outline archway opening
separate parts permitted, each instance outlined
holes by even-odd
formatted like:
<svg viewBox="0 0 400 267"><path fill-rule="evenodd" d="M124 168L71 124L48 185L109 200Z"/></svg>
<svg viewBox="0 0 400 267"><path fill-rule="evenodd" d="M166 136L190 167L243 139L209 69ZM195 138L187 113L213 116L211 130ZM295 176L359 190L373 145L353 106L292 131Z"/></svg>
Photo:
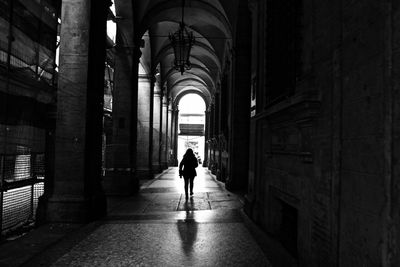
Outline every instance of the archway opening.
<svg viewBox="0 0 400 267"><path fill-rule="evenodd" d="M177 151L179 162L188 148L192 149L198 158L200 165L204 159L205 139L205 115L206 105L202 97L201 98L198 94L190 93L181 98L178 104L179 108L178 129L178 142Z"/></svg>

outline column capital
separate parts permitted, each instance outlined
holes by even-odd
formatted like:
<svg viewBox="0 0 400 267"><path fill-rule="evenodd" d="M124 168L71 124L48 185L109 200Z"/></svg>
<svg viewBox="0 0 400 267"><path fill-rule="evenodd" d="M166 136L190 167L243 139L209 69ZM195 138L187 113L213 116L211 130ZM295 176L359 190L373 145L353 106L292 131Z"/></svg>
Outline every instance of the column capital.
<svg viewBox="0 0 400 267"><path fill-rule="evenodd" d="M164 105L169 106L171 103L171 97L167 97L165 93L163 96L163 104L166 104Z"/></svg>
<svg viewBox="0 0 400 267"><path fill-rule="evenodd" d="M166 95L163 95L162 100L163 106L169 107L168 106L168 99L164 96Z"/></svg>
<svg viewBox="0 0 400 267"><path fill-rule="evenodd" d="M155 96L162 98L162 92L160 91L156 91L155 89L154 93L154 97Z"/></svg>

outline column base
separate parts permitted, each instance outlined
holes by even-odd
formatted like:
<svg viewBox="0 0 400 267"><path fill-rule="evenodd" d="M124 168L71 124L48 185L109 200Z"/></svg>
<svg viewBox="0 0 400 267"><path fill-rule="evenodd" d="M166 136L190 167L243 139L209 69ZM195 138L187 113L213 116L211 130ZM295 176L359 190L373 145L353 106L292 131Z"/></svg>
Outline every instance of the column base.
<svg viewBox="0 0 400 267"><path fill-rule="evenodd" d="M229 176L227 176L224 182L225 182L225 188L230 191L234 191L238 193L243 193L247 192L247 184L248 182L247 177L245 177L244 175L240 177L236 176L235 177ZM241 178L242 178L242 180L238 180ZM244 180L245 179L247 180Z"/></svg>
<svg viewBox="0 0 400 267"><path fill-rule="evenodd" d="M102 181L104 191L106 195L117 195L124 196L131 195L139 191L139 186L138 179L135 174L130 171L115 170L113 171L106 171L106 174Z"/></svg>
<svg viewBox="0 0 400 267"><path fill-rule="evenodd" d="M238 187L237 189L234 183L230 178L229 176L228 176L225 181L225 188L230 191L232 192L233 191L238 190Z"/></svg>
<svg viewBox="0 0 400 267"><path fill-rule="evenodd" d="M168 162L164 161L166 162L161 162L161 166L162 170L164 170L168 168Z"/></svg>
<svg viewBox="0 0 400 267"><path fill-rule="evenodd" d="M78 196L54 196L50 198L40 198L39 201L38 213L41 217L38 222L52 222L75 223L86 223L100 218L106 216L107 210L107 201L105 195L92 196L91 198L85 198Z"/></svg>
<svg viewBox="0 0 400 267"><path fill-rule="evenodd" d="M161 173L163 170L160 164L156 163L158 164L153 164L153 173L156 174Z"/></svg>

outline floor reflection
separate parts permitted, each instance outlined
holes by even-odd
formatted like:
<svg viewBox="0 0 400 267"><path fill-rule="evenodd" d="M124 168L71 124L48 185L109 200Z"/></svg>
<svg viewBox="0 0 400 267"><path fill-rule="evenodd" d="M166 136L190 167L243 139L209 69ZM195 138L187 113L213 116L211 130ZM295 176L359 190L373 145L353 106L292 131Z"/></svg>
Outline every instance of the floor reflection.
<svg viewBox="0 0 400 267"><path fill-rule="evenodd" d="M193 208L194 206L194 202L193 198L191 198L184 203L185 207L186 217L183 219L177 221L177 226L181 241L183 251L184 251L185 255L190 256L194 250L194 245L196 241L198 229L198 223L195 221Z"/></svg>

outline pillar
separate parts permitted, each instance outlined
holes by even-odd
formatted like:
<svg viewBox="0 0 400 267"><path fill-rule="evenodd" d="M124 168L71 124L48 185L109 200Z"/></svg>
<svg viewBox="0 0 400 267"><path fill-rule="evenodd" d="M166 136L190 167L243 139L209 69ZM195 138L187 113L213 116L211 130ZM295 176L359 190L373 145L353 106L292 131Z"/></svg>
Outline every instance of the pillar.
<svg viewBox="0 0 400 267"><path fill-rule="evenodd" d="M174 115L175 119L174 121L174 125L173 127L175 128L174 133L174 137L173 135L174 141L174 148L173 146L174 152L174 166L178 166L178 146L178 134L179 116L179 110L176 106L174 110Z"/></svg>
<svg viewBox="0 0 400 267"><path fill-rule="evenodd" d="M136 102L133 102L133 87L132 70L133 64L137 65L139 60L138 55L132 56L132 50L122 48L117 46L115 52L115 71L113 99L113 106L112 115L113 119L112 140L111 144L106 147L106 174L103 180L104 189L107 195L130 195L138 190L138 182L134 173L134 165L133 165L131 140L132 134L132 109L136 108Z"/></svg>
<svg viewBox="0 0 400 267"><path fill-rule="evenodd" d="M207 167L208 165L208 156L209 146L208 139L209 141L210 118L210 111L207 107L207 109L205 112L205 143L204 152L203 167Z"/></svg>
<svg viewBox="0 0 400 267"><path fill-rule="evenodd" d="M161 122L162 100L162 94L159 82L155 82L154 89L154 96L153 115L154 113L153 120L153 150L152 159L153 171L157 173L162 171L161 166L160 150L161 148Z"/></svg>
<svg viewBox="0 0 400 267"><path fill-rule="evenodd" d="M46 208L46 221L75 222L84 222L96 219L106 214L106 199L101 184L103 110L104 74L106 26L106 21L109 5L108 1L64 0L62 2L59 77L57 94L58 100L55 139L54 180L54 189L46 204L40 206Z"/></svg>
<svg viewBox="0 0 400 267"><path fill-rule="evenodd" d="M219 168L220 160L219 162L220 157L219 142L219 128L220 112L219 114L220 108L220 94L218 90L215 94L214 109L213 131L213 139L214 143L213 148L213 164L212 173L216 175L217 175L217 180L219 177Z"/></svg>
<svg viewBox="0 0 400 267"><path fill-rule="evenodd" d="M221 85L216 95L216 108L217 112L216 127L217 130L216 135L217 139L216 156L217 167L216 172L217 180L223 181L222 170L222 144L221 140L222 134L222 120L225 118L222 118L222 98L225 96L222 94L222 90Z"/></svg>
<svg viewBox="0 0 400 267"><path fill-rule="evenodd" d="M138 101L139 79L138 73L139 71L139 64L142 53L140 49L140 40L136 40L132 55L133 61L131 73L132 83L132 90L131 99L132 107L131 105L130 124L130 132L131 134L129 143L130 145L130 162L131 160L130 166L132 166L132 170L134 173L135 178L134 181L134 187L138 192L140 186L139 185L139 176L137 172L137 150L138 152L137 146L138 134L137 130L138 120L138 110L137 105Z"/></svg>
<svg viewBox="0 0 400 267"><path fill-rule="evenodd" d="M168 102L167 97L165 91L162 100L162 120L161 124L162 132L162 136L161 155L161 165L162 169L166 169L168 167L167 148L167 133L168 127L167 129L168 115Z"/></svg>
<svg viewBox="0 0 400 267"><path fill-rule="evenodd" d="M150 171L151 175L151 176L147 178L153 178L153 154L154 144L153 140L154 122L154 96L155 82L155 78L153 74L152 74L150 78L150 96L149 98L150 102L149 109L150 113L149 122L149 134L148 138L149 142L148 154L149 152L148 159L148 167Z"/></svg>
<svg viewBox="0 0 400 267"><path fill-rule="evenodd" d="M159 162L160 170L161 172L164 168L163 163L164 162L163 157L163 145L164 141L163 134L164 133L163 128L163 120L165 119L163 113L163 89L161 86L160 91L161 89L160 96L160 122L159 145L159 151L158 149L159 155Z"/></svg>
<svg viewBox="0 0 400 267"><path fill-rule="evenodd" d="M150 133L152 127L151 120L152 112L150 107L152 99L151 86L151 78L149 75L140 73L138 80L138 93L137 110L138 114L137 131L137 157L136 168L137 176L141 179L149 179L153 178L152 174L150 153L151 145L150 145L152 133Z"/></svg>
<svg viewBox="0 0 400 267"><path fill-rule="evenodd" d="M172 153L172 131L173 127L172 126L172 103L171 99L168 99L168 108L167 133L168 133L167 138L168 142L167 143L167 153L168 165L172 165L173 156Z"/></svg>
<svg viewBox="0 0 400 267"><path fill-rule="evenodd" d="M214 98L213 100L210 107L210 119L209 138L208 142L209 156L209 160L208 169L212 171L215 163L214 156L214 132L215 134L214 125L215 115L215 111Z"/></svg>
<svg viewBox="0 0 400 267"><path fill-rule="evenodd" d="M175 144L175 119L176 121L175 112L175 107L172 106L171 117L170 133L171 141L171 145L170 149L171 153L170 164L172 166L174 166L175 152L174 148Z"/></svg>
<svg viewBox="0 0 400 267"><path fill-rule="evenodd" d="M250 13L247 5L247 1L243 1L239 4L243 7L239 9L240 19L242 22L238 24L236 46L233 68L233 84L231 89L232 95L232 103L229 105L231 117L230 126L229 152L228 175L226 181L226 187L230 190L240 190L247 193L249 162L249 145L250 123L249 104L251 101L251 64L250 60L251 56L251 42L247 41L251 39L251 26Z"/></svg>

